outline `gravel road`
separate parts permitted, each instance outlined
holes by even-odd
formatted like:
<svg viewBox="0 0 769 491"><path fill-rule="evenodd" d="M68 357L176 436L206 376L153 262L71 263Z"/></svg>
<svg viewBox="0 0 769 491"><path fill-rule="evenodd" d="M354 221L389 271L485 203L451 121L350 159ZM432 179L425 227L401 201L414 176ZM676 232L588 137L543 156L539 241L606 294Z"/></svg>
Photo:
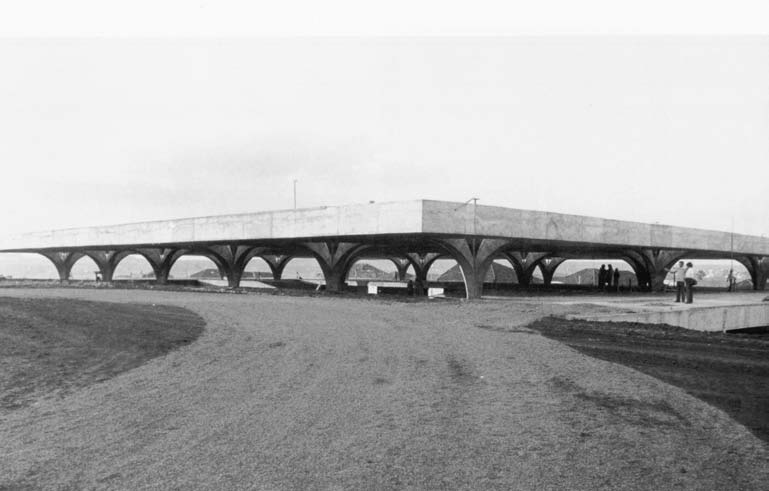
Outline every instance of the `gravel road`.
<svg viewBox="0 0 769 491"><path fill-rule="evenodd" d="M163 303L188 308L206 319L206 330L198 341L109 380L85 388L61 398L49 398L0 418L0 489L357 489L765 489L769 478L769 447L725 414L671 386L621 365L591 358L523 327L529 321L570 307L512 301L391 303L361 299L208 294L129 290L18 290L3 290L0 295L32 297L64 297L117 302Z"/></svg>

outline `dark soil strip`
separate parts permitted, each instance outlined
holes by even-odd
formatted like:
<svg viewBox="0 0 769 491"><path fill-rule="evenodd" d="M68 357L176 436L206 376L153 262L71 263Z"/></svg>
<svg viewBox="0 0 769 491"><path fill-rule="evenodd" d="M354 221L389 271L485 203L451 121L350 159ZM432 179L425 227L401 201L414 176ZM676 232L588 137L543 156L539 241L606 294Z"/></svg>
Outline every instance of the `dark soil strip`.
<svg viewBox="0 0 769 491"><path fill-rule="evenodd" d="M685 390L689 393L723 410L765 441L769 441L769 334L733 334L707 333L666 326L658 326L630 323L605 323L567 320L558 318L545 318L528 326L548 337L562 342L587 355L628 366Z"/></svg>
<svg viewBox="0 0 769 491"><path fill-rule="evenodd" d="M65 299L25 299L0 297L0 414L31 404L37 399L55 392L62 395L76 388L99 382L136 367L150 359L192 342L202 333L205 323L201 317L190 311L179 307L99 302Z"/></svg>

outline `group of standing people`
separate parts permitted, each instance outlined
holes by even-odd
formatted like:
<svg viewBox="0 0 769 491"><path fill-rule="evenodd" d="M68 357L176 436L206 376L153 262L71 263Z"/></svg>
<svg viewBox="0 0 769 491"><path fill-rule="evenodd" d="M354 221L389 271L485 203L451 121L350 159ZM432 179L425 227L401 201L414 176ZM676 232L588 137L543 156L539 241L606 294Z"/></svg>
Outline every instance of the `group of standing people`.
<svg viewBox="0 0 769 491"><path fill-rule="evenodd" d="M676 302L693 303L693 288L697 283L693 266L691 262L684 263L684 261L679 261L678 265L668 270L668 271L674 275L674 279L676 283L676 290L677 294L676 298Z"/></svg>
<svg viewBox="0 0 769 491"><path fill-rule="evenodd" d="M606 289L619 291L619 287L620 273L618 268L614 269L610 263L607 268L605 264L602 264L598 273L598 284L600 289Z"/></svg>

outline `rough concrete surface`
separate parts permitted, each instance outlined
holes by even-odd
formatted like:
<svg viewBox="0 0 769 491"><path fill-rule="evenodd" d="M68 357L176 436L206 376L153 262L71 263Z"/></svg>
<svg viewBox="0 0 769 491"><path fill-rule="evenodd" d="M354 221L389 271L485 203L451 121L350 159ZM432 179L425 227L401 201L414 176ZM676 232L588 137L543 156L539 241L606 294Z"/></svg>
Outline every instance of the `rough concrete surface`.
<svg viewBox="0 0 769 491"><path fill-rule="evenodd" d="M12 412L0 419L0 489L661 489L766 489L769 475L767 446L723 413L676 388L620 365L591 358L521 326L546 314L571 312L578 307L521 302L390 303L355 299L202 294L127 290L3 290L1 295L50 296L122 302L164 303L189 308L207 320L206 330L196 342L107 381Z"/></svg>
<svg viewBox="0 0 769 491"><path fill-rule="evenodd" d="M408 235L422 233L461 236L466 235L577 244L589 247L648 247L721 252L727 257L731 254L769 255L769 238L692 228L624 221L549 212L426 200L360 204L289 210L267 211L234 215L227 215L33 232L14 237L0 237L0 250L33 250L47 248L135 246L141 244L181 244L229 241L312 238Z"/></svg>

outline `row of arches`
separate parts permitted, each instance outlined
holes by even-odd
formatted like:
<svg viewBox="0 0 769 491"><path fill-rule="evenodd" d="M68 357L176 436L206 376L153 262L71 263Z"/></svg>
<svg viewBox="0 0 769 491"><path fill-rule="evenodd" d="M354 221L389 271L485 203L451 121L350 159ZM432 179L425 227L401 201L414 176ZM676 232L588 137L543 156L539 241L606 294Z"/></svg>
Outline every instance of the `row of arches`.
<svg viewBox="0 0 769 491"><path fill-rule="evenodd" d="M112 279L151 280L157 279L149 259L138 253L131 253L121 257L116 263L112 272ZM390 259L359 257L354 259L345 279L350 280L361 279L365 277L355 277L354 266L363 263L373 266L378 270L392 275L391 279L399 281L416 278L416 271L410 262L404 270L402 262L394 257ZM204 255L189 253L181 256L171 264L168 279L187 279L202 271L216 270L217 277L221 277L217 264L210 258ZM292 278L323 279L322 270L316 260L310 257L290 257L283 267L282 277ZM96 261L87 253L76 259L72 265L67 279L76 280L93 280L96 274L102 274ZM53 262L38 254L26 254L27 270L33 271L32 277L49 278L58 278L58 272ZM449 273L445 281L453 281L456 277L449 274L459 266L455 260L444 256L439 256L425 266L425 274L428 279L437 280L442 274ZM258 256L253 256L244 268L244 273L253 273L252 277L275 277L267 261ZM503 278L490 267L485 279L486 283L510 282L522 284L514 268ZM537 282L543 283L552 276L543 263L538 263L532 275ZM493 262L510 270L512 264L507 260L500 257Z"/></svg>
<svg viewBox="0 0 769 491"><path fill-rule="evenodd" d="M363 259L389 260L394 266L394 279L404 280L409 274L418 281L427 282L428 271L439 261L453 261L463 281L468 298L479 297L495 262L507 262L512 267L517 284L529 285L537 274L545 285L550 284L557 270L566 260L584 258L604 258L625 262L634 272L639 286L646 289L661 289L668 268L683 257L696 257L691 252L679 250L634 249L585 253L578 251L545 252L520 250L510 241L499 239L427 238L411 246L411 252L405 246L332 241L293 242L280 247L252 245L213 245L171 248L141 248L114 250L54 251L38 251L53 263L60 278L64 280L82 275L82 267L74 268L79 263L90 259L92 271L98 270L104 281L111 281L123 262L130 258L135 262L139 256L145 260L159 284L166 282L183 257L203 257L211 262L222 278L226 278L230 287L238 287L245 272L253 261L265 265L274 279L281 279L288 263L301 258L315 262L328 290L335 291L342 289L354 264ZM763 257L740 256L735 259L745 267L758 290L765 287L769 262Z"/></svg>

